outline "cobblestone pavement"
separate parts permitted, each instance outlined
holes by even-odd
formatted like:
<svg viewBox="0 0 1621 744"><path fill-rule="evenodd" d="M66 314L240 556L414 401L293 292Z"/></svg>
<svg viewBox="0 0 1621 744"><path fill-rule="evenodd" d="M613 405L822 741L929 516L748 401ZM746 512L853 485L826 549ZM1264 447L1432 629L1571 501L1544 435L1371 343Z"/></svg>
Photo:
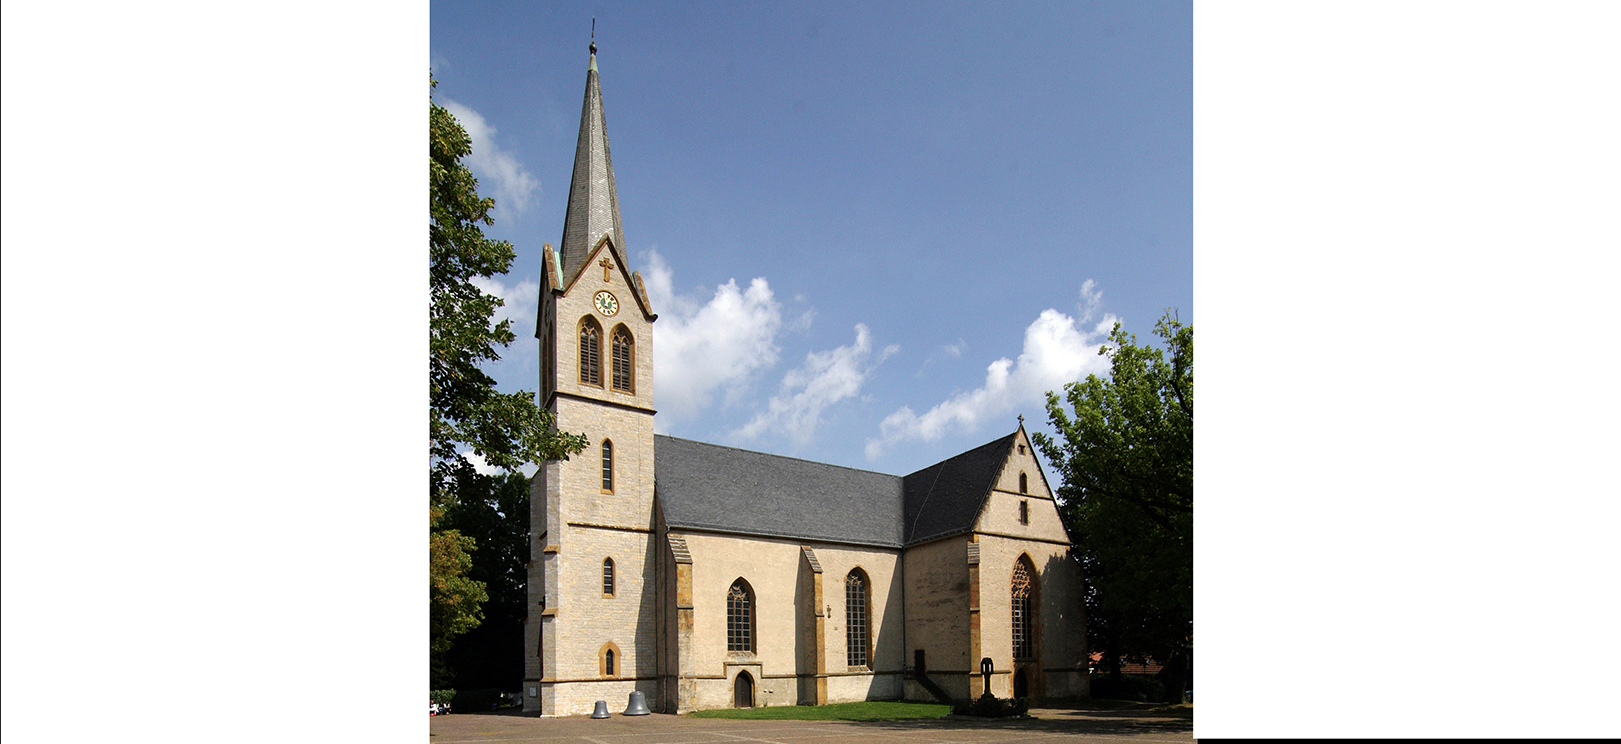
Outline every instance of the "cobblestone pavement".
<svg viewBox="0 0 1621 744"><path fill-rule="evenodd" d="M1193 741L1191 710L1156 714L1140 712L1068 709L1034 709L1031 719L998 721L956 718L879 722L797 721L741 721L655 714L641 717L614 716L600 721L584 717L546 719L503 713L449 715L430 718L430 744L534 743L539 744L706 744L749 742L784 744L835 744L842 742L929 744L985 744L1007 742L1096 742L1102 744L1124 744L1128 742L1185 744Z"/></svg>

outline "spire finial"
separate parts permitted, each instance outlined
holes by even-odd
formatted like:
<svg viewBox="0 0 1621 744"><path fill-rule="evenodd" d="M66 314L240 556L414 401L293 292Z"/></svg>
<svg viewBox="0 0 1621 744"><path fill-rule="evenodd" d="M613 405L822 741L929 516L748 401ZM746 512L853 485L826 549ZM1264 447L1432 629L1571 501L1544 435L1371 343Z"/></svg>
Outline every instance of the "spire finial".
<svg viewBox="0 0 1621 744"><path fill-rule="evenodd" d="M594 43L594 35L595 17L592 18L591 41L589 48L590 54L595 55L597 51L597 47Z"/></svg>
<svg viewBox="0 0 1621 744"><path fill-rule="evenodd" d="M1022 428L1024 421L1024 416L1023 418L1022 413L1020 414L1019 414L1017 418L1019 423L1019 426Z"/></svg>

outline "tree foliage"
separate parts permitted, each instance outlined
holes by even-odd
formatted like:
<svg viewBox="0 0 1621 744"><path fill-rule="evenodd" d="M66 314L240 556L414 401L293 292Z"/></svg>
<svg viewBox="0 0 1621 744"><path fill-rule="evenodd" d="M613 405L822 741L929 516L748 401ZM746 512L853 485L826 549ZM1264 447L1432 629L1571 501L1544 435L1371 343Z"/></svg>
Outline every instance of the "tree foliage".
<svg viewBox="0 0 1621 744"><path fill-rule="evenodd" d="M445 498L454 486L455 475L473 472L470 464L458 454L462 448L471 450L492 466L514 472L525 464L565 458L584 449L585 437L557 432L551 413L538 405L532 392L497 393L494 380L483 371L482 364L500 359L499 351L515 339L509 320L491 321L503 301L482 291L472 280L506 273L516 255L510 243L486 238L480 225L491 225L494 200L477 195L477 180L460 160L471 152L470 137L449 111L432 102L431 91L435 84L430 78L430 428L433 491L436 499Z"/></svg>
<svg viewBox="0 0 1621 744"><path fill-rule="evenodd" d="M478 626L484 617L482 606L488 598L486 583L472 576L477 540L455 528L441 528L439 522L446 509L455 506L457 483L478 475L461 453L470 450L495 467L516 474L524 464L565 458L584 449L586 438L557 431L551 413L537 404L533 392L500 393L481 365L500 359L499 352L515 339L508 320L492 321L503 300L482 291L473 281L506 273L516 255L510 243L485 238L481 226L492 225L493 199L478 196L477 181L461 159L471 153L470 136L449 112L432 101L432 91L436 84L430 76L430 484L430 650L437 670L453 639Z"/></svg>
<svg viewBox="0 0 1621 744"><path fill-rule="evenodd" d="M467 576L473 564L471 555L476 548L475 541L454 529L439 529L443 511L438 507L430 507L430 653L439 656L449 649L453 639L477 626L483 618L482 605L488 597L484 583Z"/></svg>
<svg viewBox="0 0 1621 744"><path fill-rule="evenodd" d="M1120 656L1181 664L1192 636L1193 422L1193 331L1168 314L1153 329L1169 350L1169 359L1157 346L1141 345L1117 323L1100 353L1111 358L1110 379L1090 375L1086 380L1066 385L1064 397L1049 391L1046 411L1059 439L1036 433L1033 440L1062 478L1056 499L1083 565L1089 648L1103 652L1105 663L1117 674Z"/></svg>
<svg viewBox="0 0 1621 744"><path fill-rule="evenodd" d="M483 622L457 639L432 668L434 687L517 689L523 678L523 635L527 598L526 583L531 544L528 531L529 483L521 474L484 475L474 474L458 479L455 502L447 508L439 525L474 539L478 545L465 576L484 585L488 598L482 608Z"/></svg>

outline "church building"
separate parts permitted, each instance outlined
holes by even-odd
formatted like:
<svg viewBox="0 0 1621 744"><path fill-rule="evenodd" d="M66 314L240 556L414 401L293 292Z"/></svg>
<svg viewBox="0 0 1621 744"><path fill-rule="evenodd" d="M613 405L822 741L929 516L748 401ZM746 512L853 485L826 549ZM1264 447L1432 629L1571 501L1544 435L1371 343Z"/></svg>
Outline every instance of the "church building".
<svg viewBox="0 0 1621 744"><path fill-rule="evenodd" d="M653 710L675 714L710 708L817 704L880 699L969 699L982 694L981 659L991 662L990 691L998 697L1078 697L1087 694L1081 578L1049 486L1023 428L906 476L888 475L654 434L653 324L657 318L639 273L630 270L622 230L593 43L562 241L544 251L537 329L541 350L540 398L562 431L586 434L589 447L571 460L546 462L532 478L524 711L546 715L589 715L598 699L619 707L638 689Z"/></svg>

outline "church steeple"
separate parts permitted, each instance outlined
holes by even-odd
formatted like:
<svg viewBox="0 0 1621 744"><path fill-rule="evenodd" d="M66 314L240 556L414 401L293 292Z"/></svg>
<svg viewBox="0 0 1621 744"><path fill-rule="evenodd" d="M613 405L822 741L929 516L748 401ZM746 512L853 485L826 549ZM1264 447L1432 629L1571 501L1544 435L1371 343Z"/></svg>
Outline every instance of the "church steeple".
<svg viewBox="0 0 1621 744"><path fill-rule="evenodd" d="M616 248L624 255L625 249L611 157L606 131L596 58L596 44L591 44L585 95L562 240L560 244L561 278L565 283L578 271L581 264L604 234L609 234Z"/></svg>

